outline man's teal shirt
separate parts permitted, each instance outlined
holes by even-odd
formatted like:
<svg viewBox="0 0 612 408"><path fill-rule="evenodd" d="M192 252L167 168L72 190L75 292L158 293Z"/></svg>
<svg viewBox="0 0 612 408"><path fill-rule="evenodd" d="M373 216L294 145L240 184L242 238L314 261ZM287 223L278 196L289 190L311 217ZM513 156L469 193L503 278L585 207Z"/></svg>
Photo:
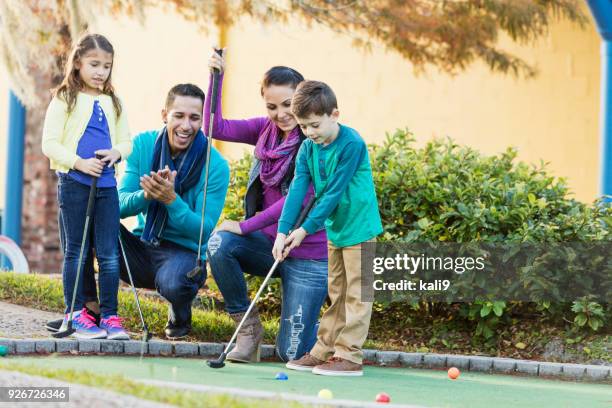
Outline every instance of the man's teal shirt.
<svg viewBox="0 0 612 408"><path fill-rule="evenodd" d="M124 218L137 215L138 224L133 231L135 235L140 236L144 228L148 207L150 202L144 198L144 192L140 186L140 177L146 174L150 174L154 147L159 130L153 130L139 133L133 140L133 149L126 162L126 170L120 182L119 189L120 217ZM162 239L167 240L197 253L199 239L205 170L203 167L202 174L197 185L180 196L177 194L174 202L166 206L168 213L168 220L162 235ZM216 225L223 209L229 181L229 167L227 162L216 149L212 146L208 186L203 240L202 247L202 259L205 260L208 237Z"/></svg>

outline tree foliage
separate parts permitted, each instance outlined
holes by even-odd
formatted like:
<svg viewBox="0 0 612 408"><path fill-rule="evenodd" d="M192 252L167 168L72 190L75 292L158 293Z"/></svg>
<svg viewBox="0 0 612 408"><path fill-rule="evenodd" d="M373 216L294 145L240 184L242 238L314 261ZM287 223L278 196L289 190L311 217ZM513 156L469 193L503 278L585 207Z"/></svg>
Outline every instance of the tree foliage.
<svg viewBox="0 0 612 408"><path fill-rule="evenodd" d="M454 74L464 69L475 60L483 60L494 72L509 73L530 77L536 74L536 69L518 57L499 48L498 40L501 33L507 34L513 41L521 43L531 42L546 33L553 17L562 17L581 25L586 21L577 1L571 0L395 0L360 1L347 0L337 2L319 1L292 1L292 8L308 19L316 21L345 34L354 35L356 45L371 47L377 42L397 52L412 63L419 70L428 65L434 65L449 73Z"/></svg>
<svg viewBox="0 0 612 408"><path fill-rule="evenodd" d="M504 33L517 43L529 43L546 34L551 22L558 17L582 25L586 22L579 0L295 0L110 0L99 2L80 0L0 0L0 53L11 78L11 86L27 105L36 106L35 79L31 72L45 72L55 76L61 72L62 62L60 58L65 54L72 41L94 21L97 14L106 13L113 15L127 14L143 21L147 8L160 7L171 8L203 30L208 30L211 24L230 26L245 15L264 23L289 21L298 18L314 25L319 24L352 38L355 45L368 49L381 45L398 53L412 63L417 73L432 65L452 75L460 72L477 60L484 61L493 72L506 73L527 77L535 76L537 69L519 57L500 48L498 39Z"/></svg>

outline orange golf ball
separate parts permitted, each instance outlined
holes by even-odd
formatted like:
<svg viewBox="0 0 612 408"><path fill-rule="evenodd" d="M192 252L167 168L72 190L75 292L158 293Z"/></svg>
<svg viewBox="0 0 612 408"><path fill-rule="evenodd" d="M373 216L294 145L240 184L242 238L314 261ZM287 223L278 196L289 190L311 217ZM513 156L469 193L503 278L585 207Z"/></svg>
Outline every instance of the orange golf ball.
<svg viewBox="0 0 612 408"><path fill-rule="evenodd" d="M451 367L448 371L448 377L452 380L454 380L458 378L460 374L460 370L459 369L455 367Z"/></svg>

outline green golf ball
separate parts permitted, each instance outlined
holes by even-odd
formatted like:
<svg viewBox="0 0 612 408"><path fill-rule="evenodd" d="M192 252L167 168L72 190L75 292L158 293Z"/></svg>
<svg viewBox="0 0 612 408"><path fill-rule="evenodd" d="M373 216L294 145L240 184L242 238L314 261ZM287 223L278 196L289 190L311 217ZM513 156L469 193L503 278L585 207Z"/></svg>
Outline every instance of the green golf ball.
<svg viewBox="0 0 612 408"><path fill-rule="evenodd" d="M3 345L0 345L0 356L6 356L8 352L8 347Z"/></svg>

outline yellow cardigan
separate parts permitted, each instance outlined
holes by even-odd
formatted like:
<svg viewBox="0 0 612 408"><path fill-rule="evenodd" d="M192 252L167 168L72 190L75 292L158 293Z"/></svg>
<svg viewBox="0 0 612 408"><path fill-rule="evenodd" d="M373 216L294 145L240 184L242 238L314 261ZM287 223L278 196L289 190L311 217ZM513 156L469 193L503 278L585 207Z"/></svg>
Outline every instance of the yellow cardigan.
<svg viewBox="0 0 612 408"><path fill-rule="evenodd" d="M120 152L122 161L131 153L132 143L128 127L126 112L122 105L122 114L117 118L111 97L104 94L94 96L79 92L74 109L69 115L67 111L67 104L60 98L54 96L47 109L43 127L42 148L43 153L50 159L51 169L63 172L73 169L78 157L76 153L78 143L84 132L92 114L94 101L98 100L106 116L109 128L112 147Z"/></svg>

